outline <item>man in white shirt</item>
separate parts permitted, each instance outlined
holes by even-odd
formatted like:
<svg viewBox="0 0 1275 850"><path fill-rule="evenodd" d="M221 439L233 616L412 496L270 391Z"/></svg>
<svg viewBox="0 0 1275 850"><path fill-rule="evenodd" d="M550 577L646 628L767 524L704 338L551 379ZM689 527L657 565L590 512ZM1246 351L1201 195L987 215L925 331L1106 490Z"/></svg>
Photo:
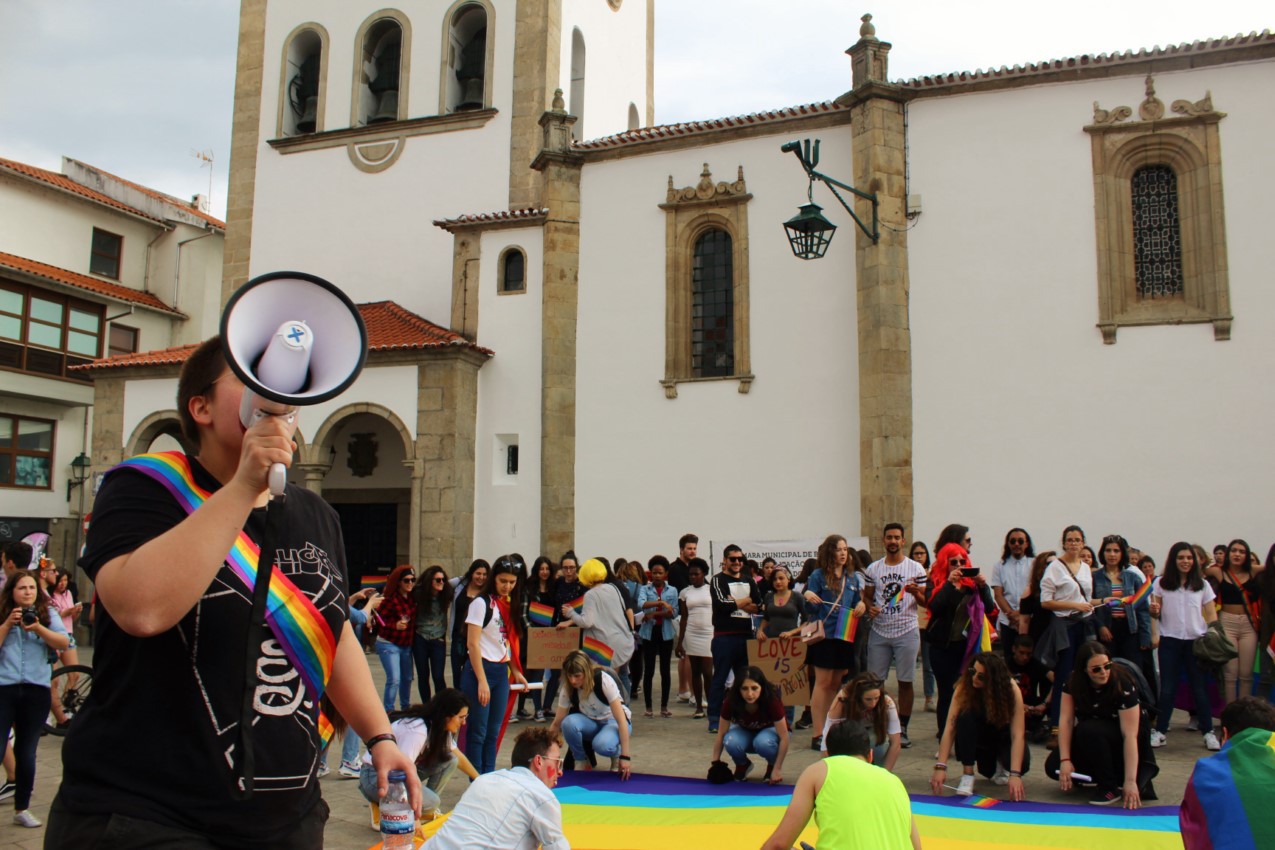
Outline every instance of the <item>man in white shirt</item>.
<svg viewBox="0 0 1275 850"><path fill-rule="evenodd" d="M892 522L885 526L883 537L885 557L871 564L865 572L864 600L873 619L868 643L867 660L868 670L883 680L887 677L891 663L895 664L899 691L898 714L902 732L902 747L911 748L908 728L914 697L913 683L920 644L918 621L918 604L923 602L927 574L924 567L903 554L905 530L901 524Z"/></svg>
<svg viewBox="0 0 1275 850"><path fill-rule="evenodd" d="M992 567L990 582L999 611L997 622L1001 649L1007 658L1012 654L1014 642L1019 633L1019 606L1021 598L1029 584L1032 564L1035 554L1030 536L1023 528L1013 528L1007 533L1001 560Z"/></svg>
<svg viewBox="0 0 1275 850"><path fill-rule="evenodd" d="M562 771L561 736L547 727L535 726L524 730L517 736L512 753L512 768L482 775L472 783L439 831L425 843L423 850L472 850L477 847L495 850L571 850L563 834L561 807L552 791Z"/></svg>

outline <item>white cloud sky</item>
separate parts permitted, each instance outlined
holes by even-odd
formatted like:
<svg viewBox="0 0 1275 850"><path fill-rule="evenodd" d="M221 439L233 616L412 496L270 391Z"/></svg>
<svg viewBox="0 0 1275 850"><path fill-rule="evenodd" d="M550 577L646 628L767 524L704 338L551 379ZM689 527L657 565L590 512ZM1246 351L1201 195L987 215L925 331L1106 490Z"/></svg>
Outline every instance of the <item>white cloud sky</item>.
<svg viewBox="0 0 1275 850"><path fill-rule="evenodd" d="M1027 63L1088 53L1113 52L1244 33L1272 26L1270 0L1214 0L1203 5L1176 0L1155 4L1125 0L1076 0L1048 5L1017 0L859 0L657 0L656 120L661 123L724 116L835 98L850 87L850 67L844 50L857 40L861 14L871 11L879 38L892 43L891 78ZM212 149L216 159L212 190L214 214L224 215L239 4L236 0L0 0L0 156L58 171L63 154L180 197L209 192L209 173L191 152Z"/></svg>

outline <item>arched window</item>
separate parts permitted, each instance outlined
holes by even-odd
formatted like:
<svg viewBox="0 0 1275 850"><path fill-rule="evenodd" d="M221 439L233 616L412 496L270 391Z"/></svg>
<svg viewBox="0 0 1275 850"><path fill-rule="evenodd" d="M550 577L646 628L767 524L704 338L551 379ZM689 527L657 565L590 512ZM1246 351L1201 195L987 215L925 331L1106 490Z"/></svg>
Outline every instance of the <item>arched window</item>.
<svg viewBox="0 0 1275 850"><path fill-rule="evenodd" d="M298 26L285 40L282 61L281 95L276 132L278 138L321 132L324 128L324 105L326 98L326 82L328 34L319 24L308 23Z"/></svg>
<svg viewBox="0 0 1275 850"><path fill-rule="evenodd" d="M1139 168L1132 175L1131 184L1136 292L1140 298L1156 298L1178 296L1184 294L1181 235L1177 178L1172 168L1165 165L1152 165Z"/></svg>
<svg viewBox="0 0 1275 850"><path fill-rule="evenodd" d="M579 28L574 28L572 38L570 93L568 106L570 114L576 116L578 120L572 127L572 137L577 140L583 138L585 99L585 86L586 52L584 38Z"/></svg>
<svg viewBox="0 0 1275 850"><path fill-rule="evenodd" d="M628 130L634 130L641 127L641 121L638 110L635 104L631 102L628 111Z"/></svg>
<svg viewBox="0 0 1275 850"><path fill-rule="evenodd" d="M409 41L406 19L401 13L385 11L366 22L360 30L358 46L359 60L355 70L354 103L352 125L356 127L402 120L407 117L408 101L407 97Z"/></svg>
<svg viewBox="0 0 1275 850"><path fill-rule="evenodd" d="M467 0L456 4L447 14L444 38L440 114L489 108L491 104L491 61L493 52L488 37L492 24L490 7L485 3Z"/></svg>
<svg viewBox="0 0 1275 850"><path fill-rule="evenodd" d="M734 355L733 246L730 234L721 229L710 229L696 239L692 262L691 368L693 377L719 377L734 375Z"/></svg>
<svg viewBox="0 0 1275 850"><path fill-rule="evenodd" d="M500 277L498 291L502 294L526 292L526 259L524 254L518 247L511 247L504 253L500 262L499 271Z"/></svg>

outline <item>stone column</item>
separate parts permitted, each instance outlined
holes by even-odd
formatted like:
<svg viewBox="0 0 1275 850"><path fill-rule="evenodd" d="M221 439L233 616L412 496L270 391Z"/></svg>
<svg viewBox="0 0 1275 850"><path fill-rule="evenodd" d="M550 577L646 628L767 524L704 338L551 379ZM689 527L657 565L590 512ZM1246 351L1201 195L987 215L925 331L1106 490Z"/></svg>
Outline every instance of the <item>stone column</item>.
<svg viewBox="0 0 1275 850"><path fill-rule="evenodd" d="M912 402L905 166L904 91L887 83L889 44L878 40L869 15L864 15L859 41L847 51L852 60L854 89L842 99L852 105L852 150L855 173L854 186L878 196L881 227L877 243L856 228L856 266L859 374L861 532L879 555L881 530L886 522L898 521L913 533ZM871 202L858 199L855 212L863 221L872 221Z"/></svg>
<svg viewBox="0 0 1275 850"><path fill-rule="evenodd" d="M409 502L409 556L408 563L423 565L420 558L421 552L421 489L424 476L424 464L418 459L408 459L401 462L408 468L411 478Z"/></svg>
<svg viewBox="0 0 1275 850"><path fill-rule="evenodd" d="M122 375L112 375L107 369L94 373L94 400L91 445L92 465L89 478L84 485L90 487L96 474L108 470L124 459L124 424L123 420L126 378Z"/></svg>
<svg viewBox="0 0 1275 850"><path fill-rule="evenodd" d="M567 114L560 89L555 92L552 110L541 115L543 146L532 167L542 172L545 204L549 211L543 234L542 375L541 518L540 551L562 552L574 545L576 382L576 344L577 336L581 157L571 151L571 127L577 119Z"/></svg>
<svg viewBox="0 0 1275 850"><path fill-rule="evenodd" d="M532 167L532 162L540 148L540 134L536 123L550 101L551 93L558 84L561 61L561 32L562 0L518 0L516 6L513 93L511 124L509 198L509 209L535 208L544 205L541 178Z"/></svg>
<svg viewBox="0 0 1275 850"><path fill-rule="evenodd" d="M233 291L248 280L257 155L262 100L265 23L267 0L241 0L233 114L221 301L225 303Z"/></svg>
<svg viewBox="0 0 1275 850"><path fill-rule="evenodd" d="M322 483L326 475L331 469L331 464L311 463L297 463L296 468L303 477L303 484L306 489L318 495L322 495Z"/></svg>
<svg viewBox="0 0 1275 850"><path fill-rule="evenodd" d="M477 408L477 372L486 359L481 353L466 349L432 355L418 367L418 401L416 453L421 462L421 472L413 474L414 517L419 517L417 530L409 549L418 562L428 561L443 564L453 576L472 561L474 526L476 414Z"/></svg>

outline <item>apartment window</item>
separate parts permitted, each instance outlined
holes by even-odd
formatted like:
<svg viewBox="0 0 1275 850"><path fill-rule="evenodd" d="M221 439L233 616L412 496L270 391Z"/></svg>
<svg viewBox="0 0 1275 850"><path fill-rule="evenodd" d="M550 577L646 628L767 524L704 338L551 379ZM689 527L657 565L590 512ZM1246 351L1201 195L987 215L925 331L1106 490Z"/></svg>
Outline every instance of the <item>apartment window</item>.
<svg viewBox="0 0 1275 850"><path fill-rule="evenodd" d="M102 306L65 297L56 293L5 281L0 284L0 367L55 377L63 377L87 382L88 378L77 373L67 371L67 367L88 362L102 356L104 311Z"/></svg>
<svg viewBox="0 0 1275 850"><path fill-rule="evenodd" d="M90 270L93 274L118 280L120 276L120 268L123 237L100 229L94 228L92 232Z"/></svg>
<svg viewBox="0 0 1275 850"><path fill-rule="evenodd" d="M51 421L10 415L0 415L0 487L7 487L52 490L52 465L55 423Z"/></svg>
<svg viewBox="0 0 1275 850"><path fill-rule="evenodd" d="M138 337L140 332L135 328L112 323L109 328L107 356L111 357L138 352Z"/></svg>

